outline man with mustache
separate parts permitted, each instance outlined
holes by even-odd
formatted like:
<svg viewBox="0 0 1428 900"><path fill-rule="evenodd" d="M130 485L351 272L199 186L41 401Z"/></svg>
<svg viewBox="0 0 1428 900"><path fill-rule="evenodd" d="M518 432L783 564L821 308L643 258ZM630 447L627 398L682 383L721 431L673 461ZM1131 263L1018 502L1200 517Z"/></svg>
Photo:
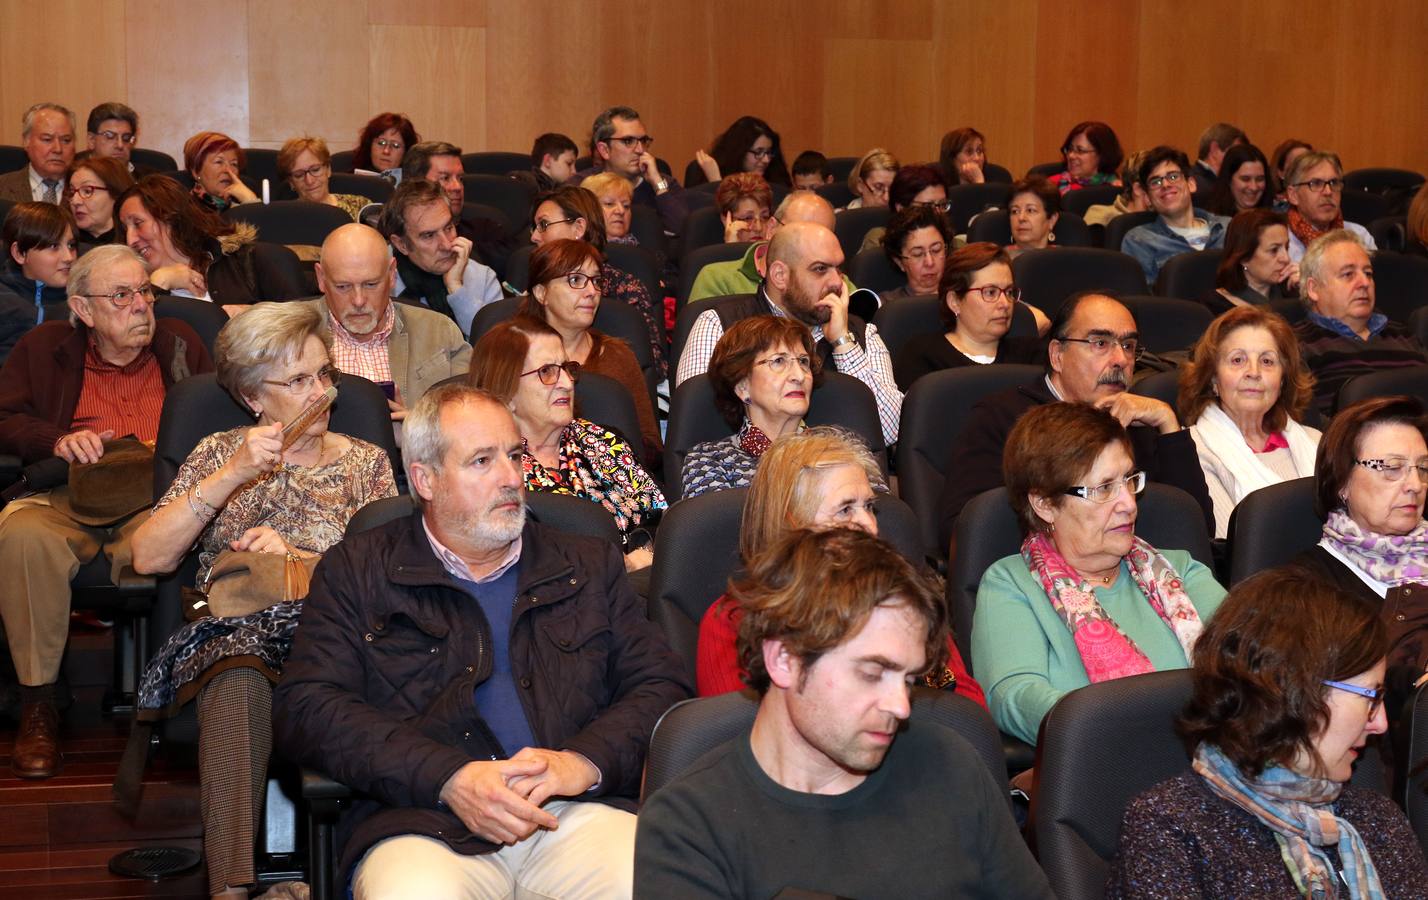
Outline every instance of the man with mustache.
<svg viewBox="0 0 1428 900"><path fill-rule="evenodd" d="M636 845L636 898L947 897L1051 898L1050 886L1020 837L1004 796L971 746L951 729L921 716L911 722L911 686L945 654L947 622L941 587L878 538L844 527L819 533L797 532L762 553L732 590L743 611L737 649L750 686L760 696L753 723L650 795L640 813Z"/></svg>
<svg viewBox="0 0 1428 900"><path fill-rule="evenodd" d="M26 111L22 120L22 141L30 164L21 170L0 175L0 200L19 202L46 202L60 204L66 184L65 173L75 154L75 115L68 109L55 103L37 103Z"/></svg>
<svg viewBox="0 0 1428 900"><path fill-rule="evenodd" d="M1343 167L1339 156L1334 152L1310 150L1298 156L1285 172L1285 195L1289 204L1288 219L1290 233L1289 252L1291 260L1299 262L1311 242L1333 230L1345 229L1351 232L1369 252L1377 250L1374 238L1364 226L1344 219L1342 211L1343 181Z"/></svg>
<svg viewBox="0 0 1428 900"><path fill-rule="evenodd" d="M106 453L105 441L130 436L153 443L167 389L190 375L214 370L209 354L197 333L178 319L154 319L154 298L144 261L126 245L105 245L88 252L71 267L67 288L71 321L47 320L22 336L0 371L0 453L17 454L26 465L56 456L71 464L97 463ZM86 515L48 492L7 505L0 520L0 567L8 581L0 596L0 612L19 680L22 701L21 722L12 757L12 769L22 778L48 778L61 768L55 689L69 628L71 577L102 553L111 560L114 577L130 562L129 539L148 514L149 497L124 515Z"/></svg>
<svg viewBox="0 0 1428 900"><path fill-rule="evenodd" d="M1051 324L1045 375L1033 382L991 394L974 405L969 421L954 443L945 471L947 476L940 504L940 541L950 547L956 520L966 503L986 490L1003 486L1003 448L1015 422L1031 407L1058 401L1087 403L1110 411L1128 430L1137 467L1146 471L1150 480L1181 488L1198 501L1212 531L1214 513L1191 433L1180 425L1173 409L1161 400L1128 393L1140 347L1137 327L1130 310L1111 296L1097 291L1075 293L1064 302Z"/></svg>
<svg viewBox="0 0 1428 900"><path fill-rule="evenodd" d="M415 403L404 424L406 474L420 511L353 536L329 550L317 571L274 705L276 745L285 755L326 773L361 793L345 817L339 872L351 873L354 897L628 897L631 892L635 815L646 746L659 715L690 693L689 679L627 580L619 551L607 541L561 533L526 518L523 498L522 439L510 411L492 395L462 384L435 387Z"/></svg>
<svg viewBox="0 0 1428 900"><path fill-rule="evenodd" d="M1194 182L1186 154L1171 146L1158 146L1147 153L1138 170L1137 177L1158 217L1155 221L1134 228L1125 235L1121 249L1140 263L1148 284L1154 285L1161 268L1168 259L1181 253L1222 247L1229 220L1193 207Z"/></svg>
<svg viewBox="0 0 1428 900"><path fill-rule="evenodd" d="M1324 416L1331 415L1339 388L1353 377L1379 370L1424 365L1428 358L1412 331L1375 310L1376 295L1372 263L1367 249L1354 232L1339 228L1311 241L1300 262L1302 300L1308 312L1307 318L1295 326L1303 361L1315 378L1314 403Z"/></svg>
<svg viewBox="0 0 1428 900"><path fill-rule="evenodd" d="M395 249L396 265L390 296L407 298L453 319L467 337L475 314L482 306L500 299L503 295L495 271L471 258L473 241L457 235L457 221L447 194L438 182L405 177L383 208L378 228Z"/></svg>

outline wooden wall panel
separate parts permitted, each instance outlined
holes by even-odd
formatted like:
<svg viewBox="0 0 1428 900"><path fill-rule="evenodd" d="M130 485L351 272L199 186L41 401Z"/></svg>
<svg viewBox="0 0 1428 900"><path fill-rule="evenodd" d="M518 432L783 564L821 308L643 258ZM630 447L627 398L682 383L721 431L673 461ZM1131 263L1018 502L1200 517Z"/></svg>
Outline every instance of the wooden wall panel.
<svg viewBox="0 0 1428 900"><path fill-rule="evenodd" d="M485 0L368 0L367 21L371 24L412 25L426 25L465 28L485 27L487 23L487 10ZM349 8L357 4L346 3Z"/></svg>
<svg viewBox="0 0 1428 900"><path fill-rule="evenodd" d="M0 0L0 143L19 144L22 114L36 102L48 101L63 104L75 112L77 148L86 146L85 123L88 111L97 103L126 97L126 42L109 38L123 33L124 0ZM56 53L57 46L67 51L82 48L82 52ZM41 35L31 23L44 22Z"/></svg>
<svg viewBox="0 0 1428 900"><path fill-rule="evenodd" d="M527 0L490 0L489 16L501 26L488 30L486 67L488 123L492 144L482 149L528 151L535 136L548 131L559 131L573 138L584 154L591 123L601 107L600 68L597 64L598 4L595 0L572 0L558 5Z"/></svg>
<svg viewBox="0 0 1428 900"><path fill-rule="evenodd" d="M370 90L372 110L404 111L414 122L424 138L447 140L469 152L487 147L486 120L486 31L479 28L371 25Z"/></svg>
<svg viewBox="0 0 1428 900"><path fill-rule="evenodd" d="M1111 124L1124 146L1135 146L1138 116L1134 87L1140 74L1136 48L1140 14L1137 0L1108 0L1083 7L1046 0L1039 4L1036 28L1037 40L1034 61L1023 61L1027 72L1034 72L1036 117L1029 151L1035 164L1057 160L1068 129L1082 120L1100 120Z"/></svg>
<svg viewBox="0 0 1428 900"><path fill-rule="evenodd" d="M860 156L877 145L889 150L901 161L925 161L934 142L931 112L933 71L931 42L866 39L826 39L823 44L824 90L823 105L824 118L822 148L828 156Z"/></svg>

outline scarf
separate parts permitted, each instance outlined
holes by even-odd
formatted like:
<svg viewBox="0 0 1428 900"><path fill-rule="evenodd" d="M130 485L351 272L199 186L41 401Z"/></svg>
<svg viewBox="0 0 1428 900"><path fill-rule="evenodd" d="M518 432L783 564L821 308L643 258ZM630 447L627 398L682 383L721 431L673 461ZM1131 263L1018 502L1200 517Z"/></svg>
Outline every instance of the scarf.
<svg viewBox="0 0 1428 900"><path fill-rule="evenodd" d="M739 447L742 451L755 458L759 458L771 445L772 441L765 433L746 418L744 425L737 437Z"/></svg>
<svg viewBox="0 0 1428 900"><path fill-rule="evenodd" d="M1360 569L1378 581L1394 587L1407 583L1428 583L1428 522L1422 521L1407 535L1383 535L1364 531L1344 510L1335 510L1329 514L1323 529L1323 539Z"/></svg>
<svg viewBox="0 0 1428 900"><path fill-rule="evenodd" d="M1052 183L1058 187L1059 191L1063 194L1084 188L1115 183L1118 176L1114 173L1097 172L1088 177L1080 178L1072 176L1068 171L1064 171L1052 179Z"/></svg>
<svg viewBox="0 0 1428 900"><path fill-rule="evenodd" d="M393 248L393 253L397 261L397 272L402 281L403 289L399 296L420 301L432 310L454 318L454 314L448 302L448 291L442 275L433 274L417 266L405 255Z"/></svg>
<svg viewBox="0 0 1428 900"><path fill-rule="evenodd" d="M1109 616L1096 598L1091 586L1072 569L1056 548L1048 535L1037 532L1023 542L1021 553L1031 571L1037 575L1055 611L1071 632L1091 684L1155 670L1146 656ZM1135 538L1132 548L1124 559L1135 582L1150 605L1176 636L1188 662L1203 626L1197 611L1185 593L1182 579L1166 559L1141 538Z"/></svg>
<svg viewBox="0 0 1428 900"><path fill-rule="evenodd" d="M1281 479L1249 447L1237 426L1216 402L1206 406L1199 419L1190 429L1195 442L1224 463L1221 480L1230 479L1224 486L1234 504L1238 504L1246 495L1256 490L1279 483ZM1296 472L1302 475L1314 474L1318 439L1293 420L1287 420L1283 435L1291 454Z"/></svg>
<svg viewBox="0 0 1428 900"><path fill-rule="evenodd" d="M1322 229L1315 226L1304 217L1296 208L1291 206L1288 211L1288 222L1290 230L1302 243L1306 248L1315 239L1331 230L1344 228L1344 219L1341 211L1336 217L1332 223Z"/></svg>
<svg viewBox="0 0 1428 900"><path fill-rule="evenodd" d="M1385 895L1364 842L1353 825L1335 814L1332 805L1340 796L1343 785L1335 781L1305 777L1280 766L1271 766L1254 779L1247 778L1217 747L1203 743L1196 750L1193 767L1214 795L1245 811L1273 832L1284 862L1301 896L1321 900L1338 896L1333 869L1322 847L1335 846L1339 855L1342 877L1350 900L1383 900Z"/></svg>

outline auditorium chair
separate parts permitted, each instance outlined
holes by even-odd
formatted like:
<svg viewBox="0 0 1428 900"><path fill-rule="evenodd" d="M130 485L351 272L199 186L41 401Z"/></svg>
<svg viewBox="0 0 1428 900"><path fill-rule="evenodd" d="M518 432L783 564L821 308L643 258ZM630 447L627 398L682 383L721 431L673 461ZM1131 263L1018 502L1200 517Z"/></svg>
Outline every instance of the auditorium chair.
<svg viewBox="0 0 1428 900"><path fill-rule="evenodd" d="M847 277L856 287L869 289L880 294L907 285L907 275L889 260L881 246L859 251L851 260L846 268Z"/></svg>
<svg viewBox="0 0 1428 900"><path fill-rule="evenodd" d="M376 176L334 172L330 177L328 187L331 194L346 194L362 196L374 203L381 204L389 200L394 190L393 184L385 179Z"/></svg>
<svg viewBox="0 0 1428 900"><path fill-rule="evenodd" d="M701 247L696 250L682 254L680 261L680 277L676 299L676 312L683 309L688 302L693 287L699 273L705 266L712 263L741 260L751 245L749 242L727 243L720 242Z"/></svg>
<svg viewBox="0 0 1428 900"><path fill-rule="evenodd" d="M533 204L536 194L528 183L500 174L473 174L469 172L461 178L466 201L488 205L501 210L514 229L518 230L529 225L533 215Z"/></svg>
<svg viewBox="0 0 1428 900"><path fill-rule="evenodd" d="M834 231L846 260L850 260L859 252L863 241L868 232L877 227L886 227L891 215L889 208L884 206L842 210L836 214Z"/></svg>
<svg viewBox="0 0 1428 900"><path fill-rule="evenodd" d="M710 205L690 211L681 230L681 259L687 259L693 253L701 248L724 243L725 231L721 213L717 206Z"/></svg>
<svg viewBox="0 0 1428 900"><path fill-rule="evenodd" d="M1409 821L1413 828L1421 850L1428 856L1428 684L1416 689L1413 694L1409 724L1408 752L1405 767L1407 772L1404 805Z"/></svg>
<svg viewBox="0 0 1428 900"><path fill-rule="evenodd" d="M846 183L846 179L840 181L835 178L834 182L817 186L814 192L829 202L836 209L843 209L857 197L849 188Z"/></svg>
<svg viewBox="0 0 1428 900"><path fill-rule="evenodd" d="M355 150L343 150L341 151L332 152L329 165L334 174L353 174L355 167L354 159L355 157Z"/></svg>
<svg viewBox="0 0 1428 900"><path fill-rule="evenodd" d="M267 178L274 187L286 183L286 179L281 176L278 166L278 150L265 148L243 148L242 152L246 159L243 168L243 174L258 181Z"/></svg>
<svg viewBox="0 0 1428 900"><path fill-rule="evenodd" d="M1021 290L1023 301L1037 307L1053 319L1064 300L1072 294L1083 290L1101 290L1123 295L1143 295L1147 293L1143 271L1138 263L1129 256L1112 250L1069 247L1027 251L1013 260L1014 281Z"/></svg>
<svg viewBox="0 0 1428 900"><path fill-rule="evenodd" d="M1060 199L1062 211L1074 213L1084 219L1087 212L1092 206L1113 204L1120 195L1122 188L1115 185L1097 185L1066 193Z"/></svg>
<svg viewBox="0 0 1428 900"><path fill-rule="evenodd" d="M1137 377L1130 389L1130 393L1160 400L1178 412L1178 394L1179 370L1169 370Z"/></svg>
<svg viewBox="0 0 1428 900"><path fill-rule="evenodd" d="M498 228L503 235L512 236L517 234L526 223L520 222L514 222L499 208L484 203L464 202L460 219L463 225L481 228L484 220Z"/></svg>
<svg viewBox="0 0 1428 900"><path fill-rule="evenodd" d="M1137 227L1154 222L1158 215L1153 211L1142 212L1124 213L1110 220L1106 227L1103 243L1104 249L1112 251L1120 251L1124 237L1127 233Z"/></svg>
<svg viewBox="0 0 1428 900"><path fill-rule="evenodd" d="M872 320L895 362L911 339L920 335L941 333L947 330L941 319L942 298L934 296L905 297L882 305ZM1014 305L1008 337L1036 337L1036 322L1029 308L1024 303Z"/></svg>
<svg viewBox="0 0 1428 900"><path fill-rule="evenodd" d="M482 151L461 154L461 159L465 175L486 175L505 176L512 172L526 172L532 169L533 164L529 153L497 151Z"/></svg>
<svg viewBox="0 0 1428 900"><path fill-rule="evenodd" d="M198 299L166 295L156 296L153 306L153 313L156 319L169 318L179 319L189 326L197 333L212 357L218 333L226 325L228 318L221 305Z"/></svg>
<svg viewBox="0 0 1428 900"><path fill-rule="evenodd" d="M1335 403L1335 410L1341 410L1355 403L1372 398L1401 394L1411 396L1428 406L1428 365L1415 366L1382 370L1354 377L1340 386Z"/></svg>
<svg viewBox="0 0 1428 900"><path fill-rule="evenodd" d="M301 245L320 246L331 232L354 221L346 211L331 205L298 199L275 201L269 204L254 203L231 206L221 214L231 222L246 222L256 227L261 241L283 245Z"/></svg>
<svg viewBox="0 0 1428 900"><path fill-rule="evenodd" d="M1153 287L1155 295L1196 302L1215 291L1217 270L1223 257L1223 250L1185 251L1170 258L1163 264Z"/></svg>
<svg viewBox="0 0 1428 900"><path fill-rule="evenodd" d="M1064 160L1033 165L1026 172L1027 177L1039 176L1049 179L1066 170L1066 165Z"/></svg>
<svg viewBox="0 0 1428 900"><path fill-rule="evenodd" d="M1249 493L1235 507L1230 518L1227 531L1230 557L1229 582L1230 587L1261 571L1288 563L1301 553L1316 546L1321 538L1323 521L1315 512L1315 477L1308 476L1278 483Z"/></svg>
<svg viewBox="0 0 1428 900"><path fill-rule="evenodd" d="M734 433L715 405L713 388L707 374L701 373L686 380L674 390L670 406L670 416L665 439L664 468L667 483L666 496L672 502L680 496L682 466L687 453L699 443L728 437ZM888 470L886 445L883 438L876 401L867 385L850 375L826 369L809 396L809 407L805 420L808 425L836 425L858 434L878 461L885 477Z"/></svg>
<svg viewBox="0 0 1428 900"><path fill-rule="evenodd" d="M1136 322L1140 345L1155 354L1187 350L1200 338L1214 319L1207 306L1193 301L1168 297L1145 295L1120 295L1119 299L1130 311Z"/></svg>
<svg viewBox="0 0 1428 900"><path fill-rule="evenodd" d="M1377 219L1387 216L1392 212L1388 201L1380 194L1345 189L1341 196L1341 212L1346 222L1353 222L1366 228Z"/></svg>
<svg viewBox="0 0 1428 900"><path fill-rule="evenodd" d="M993 183L1008 184L1012 184L1015 180L1010 171L1003 166L991 163L985 163L983 167L983 176L986 182Z"/></svg>
<svg viewBox="0 0 1428 900"><path fill-rule="evenodd" d="M630 234L636 238L640 247L654 254L662 267L670 255L669 237L665 232L657 210L644 205L632 205L630 213Z"/></svg>
<svg viewBox="0 0 1428 900"><path fill-rule="evenodd" d="M163 172L178 169L180 165L171 155L152 149L135 147L130 150L130 161L137 167L147 167L158 172ZM3 164L0 164L0 170L3 170Z"/></svg>
<svg viewBox="0 0 1428 900"><path fill-rule="evenodd" d="M1424 184L1426 176L1416 171L1393 168L1362 168L1343 173L1344 192L1364 192L1382 195L1395 191L1403 191L1411 194Z"/></svg>
<svg viewBox="0 0 1428 900"><path fill-rule="evenodd" d="M1366 227L1375 243L1377 250L1403 253L1407 244L1406 221L1406 215L1390 215L1375 220Z"/></svg>
<svg viewBox="0 0 1428 900"><path fill-rule="evenodd" d="M1407 321L1415 310L1428 304L1428 258L1408 254L1380 251L1372 254L1372 263L1375 285L1375 309L1389 316L1391 320L1402 323Z"/></svg>
<svg viewBox="0 0 1428 900"><path fill-rule="evenodd" d="M967 233L971 221L989 209L1005 209L1011 198L1010 185L1004 183L989 182L980 184L961 184L952 186L947 189L947 197L950 207L947 217L952 226L954 234Z"/></svg>
<svg viewBox="0 0 1428 900"><path fill-rule="evenodd" d="M846 183L851 175L860 158L851 156L836 156L827 158L828 170L833 177L835 183Z"/></svg>
<svg viewBox="0 0 1428 900"><path fill-rule="evenodd" d="M21 170L29 164L28 155L24 147L11 145L0 145L0 174Z"/></svg>
<svg viewBox="0 0 1428 900"><path fill-rule="evenodd" d="M1004 208L985 211L973 221L967 234L968 243L991 242L1003 247L1012 244L1012 238L1009 214ZM1062 211L1053 227L1054 247L1093 247L1090 229L1079 215Z"/></svg>

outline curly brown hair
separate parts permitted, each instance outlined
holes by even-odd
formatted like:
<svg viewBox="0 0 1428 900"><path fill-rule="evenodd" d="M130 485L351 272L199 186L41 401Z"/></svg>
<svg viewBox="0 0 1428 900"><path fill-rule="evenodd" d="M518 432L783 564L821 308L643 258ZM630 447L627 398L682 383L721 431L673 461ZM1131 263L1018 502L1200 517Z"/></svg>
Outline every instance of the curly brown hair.
<svg viewBox="0 0 1428 900"><path fill-rule="evenodd" d="M1216 398L1213 387L1223 344L1239 328L1258 327L1268 330L1273 337L1283 368L1279 397L1264 416L1263 426L1270 434L1282 431L1289 419L1300 421L1313 396L1314 376L1302 362L1298 341L1291 326L1282 316L1264 307L1244 306L1231 309L1214 320L1194 346L1188 364L1180 369L1177 408L1182 424L1193 425Z"/></svg>
<svg viewBox="0 0 1428 900"><path fill-rule="evenodd" d="M782 316L760 315L740 320L719 339L710 359L708 375L718 409L731 428L741 427L745 412L744 404L735 392L736 385L750 375L757 355L781 343L792 349L801 347L810 358L815 390L821 373L821 361L808 328L796 319Z"/></svg>

